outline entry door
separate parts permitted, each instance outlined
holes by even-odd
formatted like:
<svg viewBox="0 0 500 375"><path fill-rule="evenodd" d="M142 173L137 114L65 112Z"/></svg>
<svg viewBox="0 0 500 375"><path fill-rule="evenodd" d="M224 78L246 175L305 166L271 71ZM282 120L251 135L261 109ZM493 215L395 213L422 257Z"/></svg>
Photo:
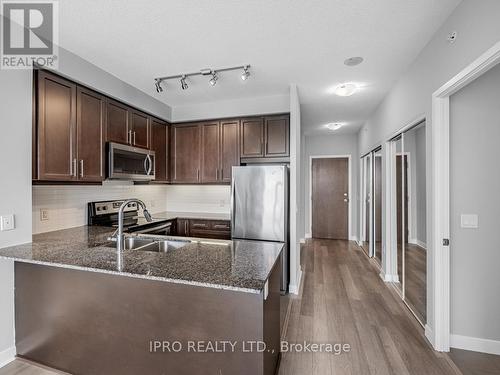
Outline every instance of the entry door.
<svg viewBox="0 0 500 375"><path fill-rule="evenodd" d="M312 238L337 239L348 240L349 184L349 158L314 158L312 161Z"/></svg>

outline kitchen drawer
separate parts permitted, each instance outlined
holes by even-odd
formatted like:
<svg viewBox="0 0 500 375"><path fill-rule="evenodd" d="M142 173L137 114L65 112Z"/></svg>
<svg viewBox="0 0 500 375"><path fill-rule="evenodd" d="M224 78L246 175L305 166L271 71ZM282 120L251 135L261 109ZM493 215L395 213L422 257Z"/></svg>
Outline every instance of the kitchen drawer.
<svg viewBox="0 0 500 375"><path fill-rule="evenodd" d="M209 220L191 219L190 220L190 229L193 230L208 230L211 228L211 224Z"/></svg>
<svg viewBox="0 0 500 375"><path fill-rule="evenodd" d="M213 220L215 221L210 221L210 228L211 230L220 231L230 231L230 221L220 220L222 221L217 221Z"/></svg>
<svg viewBox="0 0 500 375"><path fill-rule="evenodd" d="M230 231L223 231L217 230L219 231L209 230L203 230L191 229L190 234L191 237L203 238L212 239L218 239L227 240L231 239L231 235Z"/></svg>

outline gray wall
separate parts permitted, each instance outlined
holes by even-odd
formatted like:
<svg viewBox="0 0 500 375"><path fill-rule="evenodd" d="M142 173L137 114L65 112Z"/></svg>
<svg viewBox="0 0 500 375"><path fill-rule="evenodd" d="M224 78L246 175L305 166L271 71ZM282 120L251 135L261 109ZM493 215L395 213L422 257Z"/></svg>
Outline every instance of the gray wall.
<svg viewBox="0 0 500 375"><path fill-rule="evenodd" d="M498 163L498 148L500 137L500 65L488 72L450 98L451 115L450 120L450 204L451 222L450 231L452 241L451 252L451 326L452 334L500 341L500 274L498 270L500 263L500 253L496 236L499 230L500 193L500 171ZM479 229L463 229L460 225L460 214L479 214Z"/></svg>
<svg viewBox="0 0 500 375"><path fill-rule="evenodd" d="M311 200L310 193L310 157L324 155L351 155L351 189L352 193L351 200L351 214L350 221L352 236L357 238L359 226L358 224L359 208L359 166L360 162L358 150L357 138L356 134L349 134L347 135L329 135L305 136L305 150L303 158L304 205L305 210L305 233L311 234L310 229L311 224L310 215L310 204Z"/></svg>
<svg viewBox="0 0 500 375"><path fill-rule="evenodd" d="M432 93L449 80L494 44L500 40L500 23L497 18L500 13L500 0L463 0L420 54L404 75L399 79L386 97L358 134L359 146L360 153L367 152L375 146L380 144L400 128L418 118L427 117L427 144L430 145L432 102ZM434 314L432 280L433 263L430 255L427 264L427 294L428 298L427 311L427 321L430 329L433 329ZM427 226L430 222L430 210L431 200L430 179L427 177L427 193L428 198L427 213ZM459 37L454 44L447 43L446 37L453 31L457 31ZM427 172L431 171L432 156L430 150L427 150ZM428 242L432 240L432 232L428 226L427 231Z"/></svg>

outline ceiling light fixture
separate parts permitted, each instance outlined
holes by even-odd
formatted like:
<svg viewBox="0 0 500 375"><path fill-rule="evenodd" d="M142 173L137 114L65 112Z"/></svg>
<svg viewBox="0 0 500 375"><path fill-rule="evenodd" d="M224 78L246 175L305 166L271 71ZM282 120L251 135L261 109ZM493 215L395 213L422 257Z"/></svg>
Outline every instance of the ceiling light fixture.
<svg viewBox="0 0 500 375"><path fill-rule="evenodd" d="M181 84L181 88L184 90L188 89L189 86L188 85L186 81L186 75L182 75L181 78L180 82Z"/></svg>
<svg viewBox="0 0 500 375"><path fill-rule="evenodd" d="M206 68L201 70L197 72L186 73L168 76L154 78L155 84L155 88L157 92L161 92L164 90L161 86L161 82L171 79L180 79L181 83L181 88L185 91L188 87L186 80L186 78L199 75L203 76L207 76L211 75L212 77L208 82L213 86L215 86L219 78L219 73L227 71L239 70L243 69L243 73L241 75L241 80L246 80L250 75L250 63L245 65L215 69Z"/></svg>
<svg viewBox="0 0 500 375"><path fill-rule="evenodd" d="M248 65L244 67L243 68L243 73L241 75L241 79L244 81L248 79L250 75L249 69L249 65Z"/></svg>
<svg viewBox="0 0 500 375"><path fill-rule="evenodd" d="M217 73L218 72L214 71L212 73L212 77L209 82L212 86L215 86L217 83L218 78Z"/></svg>
<svg viewBox="0 0 500 375"><path fill-rule="evenodd" d="M155 80L155 87L157 92L159 93L163 92L163 87L162 89L161 82L163 81L159 80Z"/></svg>
<svg viewBox="0 0 500 375"><path fill-rule="evenodd" d="M351 57L345 60L344 63L347 66L356 66L360 64L364 61L363 57L357 56L355 57Z"/></svg>
<svg viewBox="0 0 500 375"><path fill-rule="evenodd" d="M330 130L335 131L341 128L342 126L343 128L343 124L339 123L334 123L330 124L327 124L326 127Z"/></svg>
<svg viewBox="0 0 500 375"><path fill-rule="evenodd" d="M346 97L350 96L357 92L358 91L358 87L356 84L352 83L343 83L335 88L335 94L339 96Z"/></svg>

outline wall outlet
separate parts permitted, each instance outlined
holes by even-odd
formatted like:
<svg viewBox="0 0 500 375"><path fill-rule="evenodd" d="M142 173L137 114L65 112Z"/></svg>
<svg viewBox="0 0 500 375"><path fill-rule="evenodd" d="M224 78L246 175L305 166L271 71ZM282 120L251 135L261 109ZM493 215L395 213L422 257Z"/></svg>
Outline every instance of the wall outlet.
<svg viewBox="0 0 500 375"><path fill-rule="evenodd" d="M15 227L14 219L14 215L12 214L8 215L6 215L0 216L0 230L3 231L9 231L14 229Z"/></svg>
<svg viewBox="0 0 500 375"><path fill-rule="evenodd" d="M461 214L461 227L464 228L469 228L473 229L478 228L478 215L474 214Z"/></svg>
<svg viewBox="0 0 500 375"><path fill-rule="evenodd" d="M49 211L46 209L40 209L40 221L48 221L49 219Z"/></svg>

